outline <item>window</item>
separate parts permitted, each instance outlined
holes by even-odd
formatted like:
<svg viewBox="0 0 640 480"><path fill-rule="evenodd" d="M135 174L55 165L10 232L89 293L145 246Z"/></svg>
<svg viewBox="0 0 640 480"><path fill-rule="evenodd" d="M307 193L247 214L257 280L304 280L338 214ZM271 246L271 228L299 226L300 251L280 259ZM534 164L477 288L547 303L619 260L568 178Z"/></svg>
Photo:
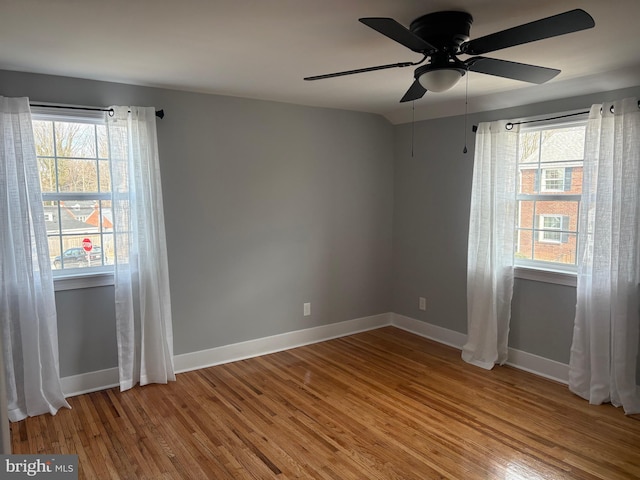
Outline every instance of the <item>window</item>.
<svg viewBox="0 0 640 480"><path fill-rule="evenodd" d="M551 192L564 191L564 176L565 168L545 168L541 170L542 174L542 192Z"/></svg>
<svg viewBox="0 0 640 480"><path fill-rule="evenodd" d="M567 234L562 232L568 228L569 216L561 215L539 215L539 242L556 243L567 242Z"/></svg>
<svg viewBox="0 0 640 480"><path fill-rule="evenodd" d="M111 208L111 187L107 135L103 114L80 116L76 113L68 115L33 108L33 123L47 235L54 278L58 279L73 276L112 272L113 248L113 230Z"/></svg>
<svg viewBox="0 0 640 480"><path fill-rule="evenodd" d="M582 187L582 175L586 122L574 120L565 123L539 126L527 126L520 131L518 146L518 176L515 262L516 266L567 272L576 272L576 256L577 240L579 233L577 229Z"/></svg>

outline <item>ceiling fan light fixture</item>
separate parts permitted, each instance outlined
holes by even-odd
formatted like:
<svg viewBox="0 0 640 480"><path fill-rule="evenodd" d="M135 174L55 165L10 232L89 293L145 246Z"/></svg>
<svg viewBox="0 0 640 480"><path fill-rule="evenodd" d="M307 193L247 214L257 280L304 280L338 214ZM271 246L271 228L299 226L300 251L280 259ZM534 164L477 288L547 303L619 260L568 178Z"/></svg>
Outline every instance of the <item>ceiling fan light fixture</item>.
<svg viewBox="0 0 640 480"><path fill-rule="evenodd" d="M454 87L466 72L462 69L456 68L439 68L437 69L429 69L419 74L418 79L419 83L428 91L435 92L444 92Z"/></svg>

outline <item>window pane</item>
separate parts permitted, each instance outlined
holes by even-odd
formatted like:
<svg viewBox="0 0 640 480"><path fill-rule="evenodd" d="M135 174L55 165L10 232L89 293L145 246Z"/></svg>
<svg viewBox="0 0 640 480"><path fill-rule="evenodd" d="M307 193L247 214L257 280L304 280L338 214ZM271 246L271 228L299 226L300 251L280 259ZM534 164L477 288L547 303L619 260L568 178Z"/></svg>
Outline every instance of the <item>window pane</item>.
<svg viewBox="0 0 640 480"><path fill-rule="evenodd" d="M48 236L60 234L59 223L59 209L58 202L54 201L43 201L43 207L45 220L45 224Z"/></svg>
<svg viewBox="0 0 640 480"><path fill-rule="evenodd" d="M515 250L515 259L526 259L531 260L533 257L533 249L534 227L533 220L535 217L536 201L518 201L518 213Z"/></svg>
<svg viewBox="0 0 640 480"><path fill-rule="evenodd" d="M55 122L56 148L56 154L60 157L89 158L96 158L96 147L95 126L90 124L59 122Z"/></svg>
<svg viewBox="0 0 640 480"><path fill-rule="evenodd" d="M45 219L53 268L58 269L93 267L112 263L113 257L113 227L111 221L111 214L110 201L86 200L77 201L43 202ZM86 237L92 241L92 250L88 254L83 248L83 241ZM63 229L60 233L60 223Z"/></svg>
<svg viewBox="0 0 640 480"><path fill-rule="evenodd" d="M106 125L96 125L97 136L98 148L98 157L102 159L109 159L108 150L108 146Z"/></svg>
<svg viewBox="0 0 640 480"><path fill-rule="evenodd" d="M540 218L542 215L545 223L554 221L553 218L560 219L557 221L564 222L563 224L550 228L563 228L561 229L575 232L577 230L578 212L579 205L577 201L548 201L540 200L536 202L536 209L535 214ZM540 227L540 222L536 222L536 226Z"/></svg>
<svg viewBox="0 0 640 480"><path fill-rule="evenodd" d="M537 185L538 181L539 170L537 169L537 165L521 165L519 168L519 185L518 192L524 194L532 194L536 193L539 188Z"/></svg>
<svg viewBox="0 0 640 480"><path fill-rule="evenodd" d="M113 265L114 255L114 237L112 233L102 235L102 246L101 244L103 255L104 263L109 265Z"/></svg>
<svg viewBox="0 0 640 480"><path fill-rule="evenodd" d="M575 263L576 239L579 205L578 201L552 201L539 200L535 201L520 201L518 215L518 229L516 233L516 239L515 260L523 259L571 264Z"/></svg>
<svg viewBox="0 0 640 480"><path fill-rule="evenodd" d="M33 125L34 137L36 145L36 151L38 156L54 156L53 139L53 122L49 121L44 121L34 120Z"/></svg>
<svg viewBox="0 0 640 480"><path fill-rule="evenodd" d="M82 160L58 159L58 181L59 191L64 192L98 192L97 167L96 160Z"/></svg>
<svg viewBox="0 0 640 480"><path fill-rule="evenodd" d="M576 240L577 236L575 233L571 234L561 234L557 232L546 232L546 235L556 235L561 241L535 242L534 249L534 260L558 263L567 264L576 264Z"/></svg>
<svg viewBox="0 0 640 480"><path fill-rule="evenodd" d="M111 183L109 163L107 160L99 160L98 164L100 179L99 184L100 192L111 192Z"/></svg>
<svg viewBox="0 0 640 480"><path fill-rule="evenodd" d="M519 201L518 220L517 227L522 228L532 229L533 227L534 210L536 202L532 201Z"/></svg>
<svg viewBox="0 0 640 480"><path fill-rule="evenodd" d="M130 242L129 233L119 232L118 235L118 244L114 250L114 253L120 263L128 263L129 259L129 251L127 246Z"/></svg>
<svg viewBox="0 0 640 480"><path fill-rule="evenodd" d="M545 215L547 216L542 216L542 220L540 228L549 229L561 229L561 217L559 216L551 216Z"/></svg>
<svg viewBox="0 0 640 480"><path fill-rule="evenodd" d="M562 215L546 215L538 215L539 222L538 228L540 229L538 237L539 242L546 243L560 243L562 239L561 229L562 230Z"/></svg>
<svg viewBox="0 0 640 480"><path fill-rule="evenodd" d="M91 200L73 200L69 201L59 201L60 207L59 212L62 229L62 233L72 233L85 232L89 233L91 226L85 221L90 217L94 210L94 205L98 202Z"/></svg>
<svg viewBox="0 0 640 480"><path fill-rule="evenodd" d="M88 225L95 228L99 231L101 230L111 232L113 228L111 210L111 201L92 201L88 202L91 206L91 210L88 216L85 216L82 220Z"/></svg>
<svg viewBox="0 0 640 480"><path fill-rule="evenodd" d="M585 128L582 126L547 130L542 132L541 153L541 162L559 161L578 160L582 160L584 156Z"/></svg>
<svg viewBox="0 0 640 480"><path fill-rule="evenodd" d="M534 260L554 262L569 264L574 264L576 256L576 234L578 218L579 203L574 201L536 201L537 233L534 237Z"/></svg>
<svg viewBox="0 0 640 480"><path fill-rule="evenodd" d="M514 257L516 260L523 259L532 260L533 256L533 230L518 230L516 233L516 240L515 253Z"/></svg>
<svg viewBox="0 0 640 480"><path fill-rule="evenodd" d="M49 256L50 254L51 266L55 269L60 268L61 262L55 262L56 258L60 258L60 238L57 234L53 236L48 236Z"/></svg>
<svg viewBox="0 0 640 480"><path fill-rule="evenodd" d="M542 169L541 172L542 183L541 186L541 191L546 192L550 191L555 192L560 192L564 191L564 169L552 168L554 169Z"/></svg>
<svg viewBox="0 0 640 480"><path fill-rule="evenodd" d="M38 167L40 179L41 189L44 192L56 192L56 178L55 159L51 158L38 158Z"/></svg>
<svg viewBox="0 0 640 480"><path fill-rule="evenodd" d="M531 164L520 165L518 177L518 193L530 195L536 194L571 195L579 195L582 191L583 168L581 163L577 164L574 162L570 164L562 164L557 167L551 168L537 168L537 165Z"/></svg>
<svg viewBox="0 0 640 480"><path fill-rule="evenodd" d="M539 236L540 242L551 243L560 243L561 241L561 236L560 232L545 231L541 231Z"/></svg>
<svg viewBox="0 0 640 480"><path fill-rule="evenodd" d="M540 131L531 131L529 132L524 132L519 135L519 163L537 163L539 158Z"/></svg>
<svg viewBox="0 0 640 480"><path fill-rule="evenodd" d="M100 239L100 235L92 234L83 234L81 235L65 235L61 237L63 251L62 255L57 255L53 260L53 267L57 269L82 268L101 266L104 265L104 257L101 246ZM83 248L83 240L87 238L90 239L92 249L88 252Z"/></svg>

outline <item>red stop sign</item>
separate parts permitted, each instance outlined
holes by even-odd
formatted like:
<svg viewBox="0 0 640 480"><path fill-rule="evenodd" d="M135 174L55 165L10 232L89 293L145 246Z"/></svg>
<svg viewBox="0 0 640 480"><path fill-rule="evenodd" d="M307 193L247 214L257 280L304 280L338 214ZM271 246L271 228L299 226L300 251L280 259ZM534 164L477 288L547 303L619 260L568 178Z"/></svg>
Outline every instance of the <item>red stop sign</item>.
<svg viewBox="0 0 640 480"><path fill-rule="evenodd" d="M93 247L92 244L91 239L87 238L84 238L82 242L82 246L83 248L86 252L90 252L91 251Z"/></svg>

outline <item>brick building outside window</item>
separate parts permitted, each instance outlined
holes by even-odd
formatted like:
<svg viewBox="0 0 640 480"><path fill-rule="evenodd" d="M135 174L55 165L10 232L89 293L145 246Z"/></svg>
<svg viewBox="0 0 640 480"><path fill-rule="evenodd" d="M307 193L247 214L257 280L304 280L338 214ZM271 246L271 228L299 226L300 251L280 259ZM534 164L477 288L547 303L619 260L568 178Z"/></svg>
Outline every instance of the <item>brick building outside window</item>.
<svg viewBox="0 0 640 480"><path fill-rule="evenodd" d="M520 266L575 271L576 267L577 230L582 183L585 129L585 121L573 121L569 123L523 128L519 135L518 158L518 203L516 227L515 265Z"/></svg>

